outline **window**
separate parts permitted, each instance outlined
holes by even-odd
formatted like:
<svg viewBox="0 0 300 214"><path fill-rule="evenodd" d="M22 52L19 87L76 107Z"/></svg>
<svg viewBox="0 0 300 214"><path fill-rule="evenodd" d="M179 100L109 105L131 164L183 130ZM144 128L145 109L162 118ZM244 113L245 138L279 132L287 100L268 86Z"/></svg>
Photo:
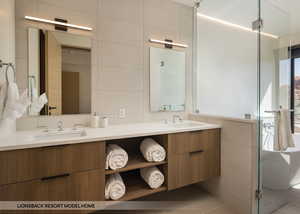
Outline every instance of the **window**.
<svg viewBox="0 0 300 214"><path fill-rule="evenodd" d="M291 109L293 110L291 113L292 131L295 132L300 132L300 46L295 46L291 48Z"/></svg>

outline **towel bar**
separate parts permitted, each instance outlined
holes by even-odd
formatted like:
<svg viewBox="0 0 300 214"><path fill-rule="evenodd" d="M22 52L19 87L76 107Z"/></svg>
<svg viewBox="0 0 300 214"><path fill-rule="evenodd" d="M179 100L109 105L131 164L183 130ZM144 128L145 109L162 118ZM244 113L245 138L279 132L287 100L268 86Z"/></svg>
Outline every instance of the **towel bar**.
<svg viewBox="0 0 300 214"><path fill-rule="evenodd" d="M265 111L265 113L280 113L280 110L271 110L269 111ZM295 111L292 109L288 111L293 112Z"/></svg>
<svg viewBox="0 0 300 214"><path fill-rule="evenodd" d="M0 61L0 68L3 68L1 67L6 66L5 73L6 77L6 81L9 82L8 73L9 68L11 68L13 72L14 83L16 80L16 75L15 68L13 64L14 63L4 63L1 59Z"/></svg>

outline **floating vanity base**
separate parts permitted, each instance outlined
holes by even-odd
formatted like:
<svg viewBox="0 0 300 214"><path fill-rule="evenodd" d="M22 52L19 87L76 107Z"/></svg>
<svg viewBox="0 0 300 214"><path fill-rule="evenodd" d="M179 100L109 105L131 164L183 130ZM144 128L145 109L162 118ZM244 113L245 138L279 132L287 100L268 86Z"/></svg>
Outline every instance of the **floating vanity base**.
<svg viewBox="0 0 300 214"><path fill-rule="evenodd" d="M126 186L126 193L124 197L119 200L123 201L132 200L155 193L176 189L185 186L207 180L220 175L220 128L195 131L148 136L152 138L165 148L167 155L166 160L161 162L147 162L144 158L139 150L139 145L145 137L137 137L124 139L85 143L16 150L0 152L0 201L105 201L104 195L105 181L108 176L115 173L120 173ZM118 170L105 170L106 148L107 144L117 144L127 151L129 156L129 160L126 167ZM141 168L153 167L154 166L158 167L165 177L165 181L161 188L155 189L151 189L141 177L139 173Z"/></svg>

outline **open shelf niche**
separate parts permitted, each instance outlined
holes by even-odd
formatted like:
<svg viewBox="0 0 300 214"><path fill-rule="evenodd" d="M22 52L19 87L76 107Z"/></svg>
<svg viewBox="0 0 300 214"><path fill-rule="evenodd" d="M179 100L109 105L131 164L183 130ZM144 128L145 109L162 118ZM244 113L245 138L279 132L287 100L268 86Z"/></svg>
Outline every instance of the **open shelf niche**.
<svg viewBox="0 0 300 214"><path fill-rule="evenodd" d="M120 173L122 177L126 187L126 192L125 196L120 199L120 201L126 201L135 199L156 193L160 192L167 191L167 174L168 160L160 162L147 162L144 158L139 149L140 144L144 138L139 137L139 138L124 139L118 140L107 141L106 144L116 144L120 146L125 149L128 154L129 158L127 166L121 169L115 170L105 170L106 177L112 174L116 173ZM151 189L148 184L144 181L140 175L139 169L151 167L156 165L165 176L165 181L162 187L155 189ZM168 135L160 135L158 136L153 136L149 137L152 138L162 145L166 150L168 155Z"/></svg>

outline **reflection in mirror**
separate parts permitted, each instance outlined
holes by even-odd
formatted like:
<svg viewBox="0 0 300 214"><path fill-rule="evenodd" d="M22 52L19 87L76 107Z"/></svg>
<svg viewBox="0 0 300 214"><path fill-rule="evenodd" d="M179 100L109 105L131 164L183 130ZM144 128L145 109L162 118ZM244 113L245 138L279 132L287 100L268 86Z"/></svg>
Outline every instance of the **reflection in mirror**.
<svg viewBox="0 0 300 214"><path fill-rule="evenodd" d="M91 110L91 38L71 34L64 32L49 31L33 28L29 28L28 33L28 82L29 94L32 101L36 100L41 95L45 93L48 99L48 104L42 109L40 113L36 113L33 109L29 109L29 115L51 115L74 114L90 114Z"/></svg>
<svg viewBox="0 0 300 214"><path fill-rule="evenodd" d="M178 51L169 49L165 49L150 47L150 103L152 112L165 111L185 111L185 95L186 91L185 86L185 61L186 59L185 52Z"/></svg>

